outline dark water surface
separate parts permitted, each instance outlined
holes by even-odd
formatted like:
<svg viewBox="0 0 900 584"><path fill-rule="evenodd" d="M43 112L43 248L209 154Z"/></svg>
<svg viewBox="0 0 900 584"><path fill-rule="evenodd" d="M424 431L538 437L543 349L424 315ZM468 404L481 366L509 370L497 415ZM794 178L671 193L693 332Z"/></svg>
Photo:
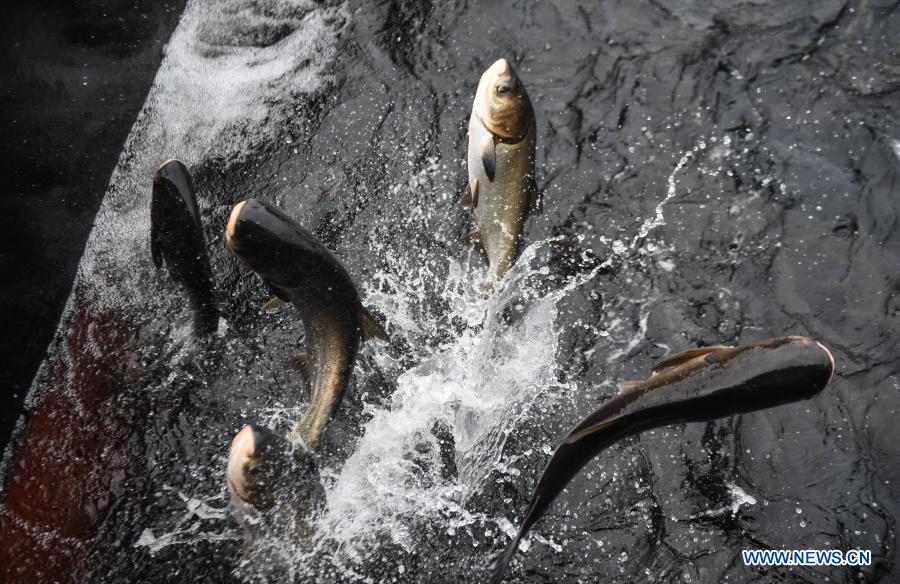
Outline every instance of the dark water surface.
<svg viewBox="0 0 900 584"><path fill-rule="evenodd" d="M896 518L900 512L897 407L900 336L900 161L899 2L625 2L367 3L239 2L189 3L118 164L86 249L61 326L30 395L23 424L5 458L0 564L8 581L172 582L195 581L450 582L482 580L486 565L507 542L557 438L628 379L642 378L665 355L703 344L736 344L783 334L811 335L834 350L839 375L813 400L706 424L675 425L617 445L590 464L538 526L510 572L512 582L890 582L896 580ZM299 382L285 362L302 347L302 331L292 309L261 314L266 291L229 255L220 236L231 205L250 195L279 205L332 246L357 281L365 304L383 315L393 342L362 349L351 390L328 431L321 461L327 498L314 541L298 541L291 529L262 529L250 546L228 511L223 468L230 438L247 421L287 429L303 406ZM458 242L471 224L458 199L465 179L466 124L479 74L500 55L512 59L534 102L538 123L538 182L545 192L544 214L529 222L526 250L497 295L480 292L486 273L478 257ZM150 179L156 166L172 156L184 160L194 174L227 323L206 343L192 340L188 304L166 275L154 271L149 252ZM873 551L871 567L744 568L740 549L859 548ZM558 238L594 252L583 263L559 252ZM435 427L449 428L455 446L448 452Z"/></svg>
<svg viewBox="0 0 900 584"><path fill-rule="evenodd" d="M84 245L124 141L140 109L162 57L162 49L185 4L184 0L158 1L91 0L85 1L37 0L5 6L0 29L0 117L4 138L0 151L0 166L3 170L4 188L0 196L0 210L5 226L0 233L0 270L5 278L0 293L0 329L7 331L0 340L0 351L5 365L0 370L0 443L5 448L39 363L43 360L69 292Z"/></svg>

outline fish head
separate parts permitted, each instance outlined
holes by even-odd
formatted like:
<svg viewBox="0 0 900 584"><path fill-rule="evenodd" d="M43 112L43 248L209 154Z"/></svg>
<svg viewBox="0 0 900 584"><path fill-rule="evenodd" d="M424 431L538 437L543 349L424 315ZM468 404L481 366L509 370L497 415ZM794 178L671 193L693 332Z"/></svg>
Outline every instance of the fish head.
<svg viewBox="0 0 900 584"><path fill-rule="evenodd" d="M153 211L157 212L186 207L191 214L199 218L199 212L194 191L194 186L189 171L183 163L175 159L171 159L162 164L155 173L153 179Z"/></svg>
<svg viewBox="0 0 900 584"><path fill-rule="evenodd" d="M832 352L822 343L811 338L802 336L789 336L783 338L785 344L792 350L803 355L797 359L807 368L809 377L819 381L823 386L831 380L836 370L836 363Z"/></svg>
<svg viewBox="0 0 900 584"><path fill-rule="evenodd" d="M232 440L228 458L226 481L233 500L257 511L265 511L283 503L310 511L322 501L323 494L316 462L311 452L299 444L292 444L284 437L265 427L246 425Z"/></svg>
<svg viewBox="0 0 900 584"><path fill-rule="evenodd" d="M482 74L476 94L474 112L490 132L501 139L516 142L524 137L534 122L534 115L532 106L526 90L512 66L504 57L495 62Z"/></svg>
<svg viewBox="0 0 900 584"><path fill-rule="evenodd" d="M745 346L746 352L749 358L746 362L754 372L759 386L771 388L776 403L782 398L793 396L789 401L803 398L808 399L823 389L834 376L836 365L832 352L822 343L811 338L803 336L786 336L762 340Z"/></svg>
<svg viewBox="0 0 900 584"><path fill-rule="evenodd" d="M308 237L301 233L302 229L298 224L281 210L251 198L235 204L226 226L225 237L227 246L238 258L267 282L277 287L288 288L296 287L302 279L302 254L298 252L297 242L307 241Z"/></svg>

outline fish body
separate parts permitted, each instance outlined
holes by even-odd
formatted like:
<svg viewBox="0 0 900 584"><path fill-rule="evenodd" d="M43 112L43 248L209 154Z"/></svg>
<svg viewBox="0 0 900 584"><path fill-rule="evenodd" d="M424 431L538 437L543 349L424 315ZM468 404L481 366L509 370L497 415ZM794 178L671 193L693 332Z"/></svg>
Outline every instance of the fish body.
<svg viewBox="0 0 900 584"><path fill-rule="evenodd" d="M550 459L536 487L519 531L495 566L490 582L498 584L521 539L576 474L602 450L625 437L668 424L703 421L771 407L811 397L823 389L835 371L834 358L825 346L807 337L779 337L737 347L710 347L692 350L664 361L654 368L655 375L644 381L628 384L628 389L610 400L575 426L562 441Z"/></svg>
<svg viewBox="0 0 900 584"><path fill-rule="evenodd" d="M341 263L317 238L280 210L252 198L235 206L226 229L226 241L232 252L262 278L282 301L292 303L298 310L305 330L306 352L293 360L305 378L310 398L309 407L288 438L302 438L309 448L315 449L319 446L324 429L343 397L354 363L361 338L389 339L383 329L364 308L352 279Z"/></svg>
<svg viewBox="0 0 900 584"><path fill-rule="evenodd" d="M513 264L518 256L524 224L529 214L540 210L540 196L535 181L535 160L536 126L533 108L524 86L509 63L504 59L499 59L481 77L474 101L468 127L467 163L469 181L462 200L472 208L476 226L474 237L484 250L492 275L500 280Z"/></svg>
<svg viewBox="0 0 900 584"><path fill-rule="evenodd" d="M192 306L194 332L203 335L216 331L218 325L219 315L200 214L192 179L185 165L178 160L170 160L159 167L153 178L151 213L151 253L155 265L159 269L164 262L173 280L185 288Z"/></svg>

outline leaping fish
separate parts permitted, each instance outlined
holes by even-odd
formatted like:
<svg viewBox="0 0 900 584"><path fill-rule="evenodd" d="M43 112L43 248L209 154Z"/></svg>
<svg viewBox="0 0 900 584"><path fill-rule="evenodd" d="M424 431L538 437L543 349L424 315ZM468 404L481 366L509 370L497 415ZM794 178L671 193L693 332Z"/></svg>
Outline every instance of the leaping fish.
<svg viewBox="0 0 900 584"><path fill-rule="evenodd" d="M306 352L291 358L292 365L300 371L309 394L310 406L286 438L290 443L300 439L313 451L319 446L324 429L343 397L354 363L360 341L376 338L388 341L389 337L382 327L363 306L351 277L335 256L314 236L279 209L253 199L249 199L235 205L226 226L226 243L233 253L264 280L277 296L266 307L290 302L298 309L305 330ZM260 466L251 460L250 449L232 448L232 453L241 460L229 465L229 479L234 486L244 480L238 475ZM258 438L261 434L245 429L241 431ZM263 457L256 462L266 463Z"/></svg>
<svg viewBox="0 0 900 584"><path fill-rule="evenodd" d="M541 210L541 197L535 182L535 159L536 125L533 107L524 86L507 60L501 58L491 65L482 75L475 95L468 127L468 141L467 161L469 182L463 196L463 203L471 207L477 227L471 236L484 250L491 272L496 279L501 279L513 264L518 256L524 224L528 216Z"/></svg>
<svg viewBox="0 0 900 584"><path fill-rule="evenodd" d="M575 475L602 450L623 438L664 425L708 420L771 407L812 397L823 389L834 374L835 362L832 354L824 345L807 337L792 336L764 340L739 347L713 346L691 350L666 359L655 366L651 377L645 381L625 383L626 390L606 403L579 423L567 434L550 459L536 487L518 533L492 567L491 584L502 583L505 570L523 537Z"/></svg>
<svg viewBox="0 0 900 584"><path fill-rule="evenodd" d="M203 335L216 331L218 325L219 313L195 190L191 177L185 165L177 160L169 160L160 166L153 178L151 213L151 251L154 264L160 269L164 261L173 279L186 289L193 311L193 325L195 333Z"/></svg>

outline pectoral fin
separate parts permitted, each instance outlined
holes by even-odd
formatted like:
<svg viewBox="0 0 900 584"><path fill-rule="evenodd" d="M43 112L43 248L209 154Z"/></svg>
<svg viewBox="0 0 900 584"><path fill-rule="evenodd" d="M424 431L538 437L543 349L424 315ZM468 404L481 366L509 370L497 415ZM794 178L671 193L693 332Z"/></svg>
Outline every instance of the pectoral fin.
<svg viewBox="0 0 900 584"><path fill-rule="evenodd" d="M303 386L307 399L311 399L311 381L309 369L309 361L307 353L303 352L291 357L288 361L289 366L300 374Z"/></svg>
<svg viewBox="0 0 900 584"><path fill-rule="evenodd" d="M733 348L726 346L710 346L690 350L674 355L663 360L654 365L652 371L654 375L666 370L679 366L693 359L714 353L719 357L722 352Z"/></svg>
<svg viewBox="0 0 900 584"><path fill-rule="evenodd" d="M269 311L274 310L286 304L286 302L280 298L275 296L262 305L261 309L265 311Z"/></svg>
<svg viewBox="0 0 900 584"><path fill-rule="evenodd" d="M495 140L490 136L482 145L481 158L485 171L487 177L489 181L493 182L495 175L496 157Z"/></svg>
<svg viewBox="0 0 900 584"><path fill-rule="evenodd" d="M360 312L360 329L362 340L365 341L377 338L387 342L391 340L383 328L364 307Z"/></svg>

